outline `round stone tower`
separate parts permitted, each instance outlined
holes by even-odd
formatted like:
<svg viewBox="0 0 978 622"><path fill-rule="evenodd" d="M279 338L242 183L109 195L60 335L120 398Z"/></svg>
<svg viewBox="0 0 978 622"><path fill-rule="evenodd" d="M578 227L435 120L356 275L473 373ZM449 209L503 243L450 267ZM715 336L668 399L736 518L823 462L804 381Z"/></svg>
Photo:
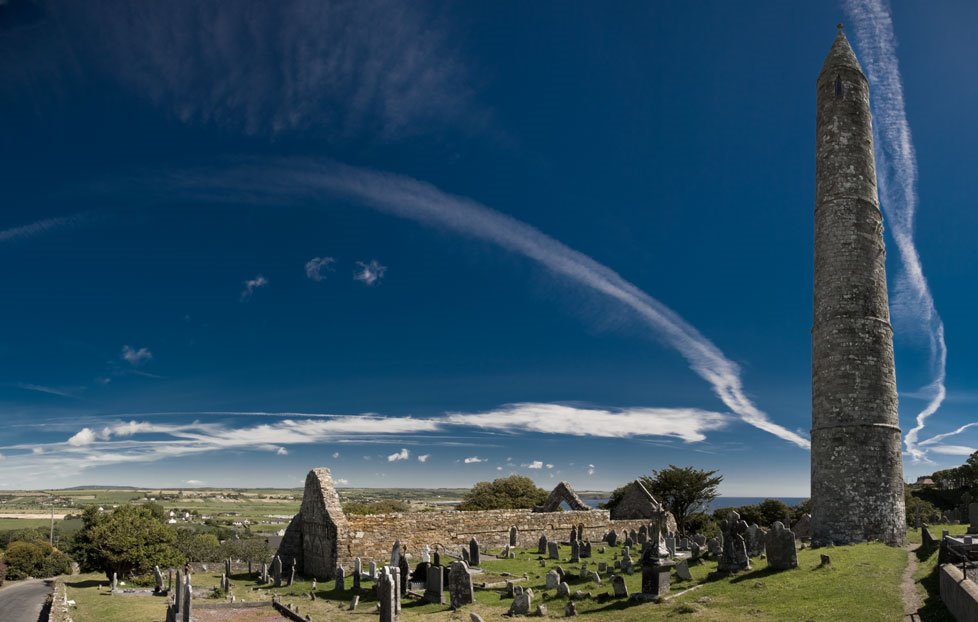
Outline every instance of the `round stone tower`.
<svg viewBox="0 0 978 622"><path fill-rule="evenodd" d="M816 166L813 352L812 359L812 438L811 469L812 537L814 544L841 544L878 539L891 545L903 545L906 533L901 443L892 338L886 281L882 215L878 204L868 81L841 27L817 79Z"/></svg>

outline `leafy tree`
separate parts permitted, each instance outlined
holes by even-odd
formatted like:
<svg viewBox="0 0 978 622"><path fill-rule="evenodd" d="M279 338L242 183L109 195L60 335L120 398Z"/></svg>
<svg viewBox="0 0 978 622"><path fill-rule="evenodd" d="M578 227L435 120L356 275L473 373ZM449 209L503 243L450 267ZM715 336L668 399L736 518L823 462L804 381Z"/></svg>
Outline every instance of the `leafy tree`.
<svg viewBox="0 0 978 622"><path fill-rule="evenodd" d="M722 475L717 475L717 471L700 470L693 467L678 467L670 464L666 469L652 471L652 476L643 476L640 481L658 501L662 502L675 517L679 532L685 535L687 531L686 524L691 515L702 511L719 495L718 488L723 479Z"/></svg>
<svg viewBox="0 0 978 622"><path fill-rule="evenodd" d="M6 578L7 574L7 567L6 563L2 560L0 560L0 586L2 586Z"/></svg>
<svg viewBox="0 0 978 622"><path fill-rule="evenodd" d="M927 522L929 516L937 511L936 507L931 503L913 494L913 492L908 485L905 489L905 498L906 518L908 525L916 525L918 520L922 523Z"/></svg>
<svg viewBox="0 0 978 622"><path fill-rule="evenodd" d="M161 520L152 508L128 504L119 507L106 516L96 520L86 535L96 564L109 578L116 572L120 576L129 577L150 572L156 564L162 567L178 565L183 562L183 556L173 546L176 540L176 532L172 527Z"/></svg>
<svg viewBox="0 0 978 622"><path fill-rule="evenodd" d="M214 562L221 561L224 557L219 540L213 533L198 533L192 528L182 528L177 530L176 540L174 546L189 562Z"/></svg>
<svg viewBox="0 0 978 622"><path fill-rule="evenodd" d="M458 509L466 511L500 509L529 509L541 504L546 500L548 493L533 482L529 477L515 475L497 479L491 482L479 482L469 491L465 495Z"/></svg>
<svg viewBox="0 0 978 622"><path fill-rule="evenodd" d="M344 513L350 515L371 515L408 512L411 508L409 504L403 501L395 500L382 500L367 503L359 502L349 503L343 506Z"/></svg>
<svg viewBox="0 0 978 622"><path fill-rule="evenodd" d="M97 506L92 505L86 507L82 515L82 528L75 534L66 548L79 565L82 571L93 572L102 570L101 561L101 555L91 538L91 534L97 525L108 518L109 514L101 511Z"/></svg>
<svg viewBox="0 0 978 622"><path fill-rule="evenodd" d="M48 542L49 538L49 533L47 528L26 528L7 531L0 531L0 548L5 548L14 542L28 542L35 543Z"/></svg>
<svg viewBox="0 0 978 622"><path fill-rule="evenodd" d="M806 514L811 514L812 508L811 499L809 498L796 505L791 507L792 514L791 517L791 522L792 526Z"/></svg>
<svg viewBox="0 0 978 622"><path fill-rule="evenodd" d="M271 557L267 541L263 538L244 538L240 539L230 539L225 541L222 545L222 557L228 557L249 563L249 573L251 570L251 564L264 563L269 561Z"/></svg>

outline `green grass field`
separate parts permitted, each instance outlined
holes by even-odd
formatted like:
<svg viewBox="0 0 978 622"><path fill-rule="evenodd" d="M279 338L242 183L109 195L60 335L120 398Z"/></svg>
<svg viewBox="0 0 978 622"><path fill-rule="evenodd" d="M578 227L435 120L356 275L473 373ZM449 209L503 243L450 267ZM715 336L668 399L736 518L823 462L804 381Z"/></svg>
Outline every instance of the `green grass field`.
<svg viewBox="0 0 978 622"><path fill-rule="evenodd" d="M845 547L799 551L799 568L780 572L769 571L764 560L754 560L754 569L731 576L714 576L715 561L692 567L693 581L673 583L673 593L699 586L663 604L635 604L622 600L598 598L611 589L606 576L602 585L574 577L568 581L572 591L590 592L593 598L577 602L579 613L595 620L636 621L682 619L712 621L800 620L869 622L897 620L902 617L900 582L907 560L906 552L875 543ZM152 621L163 619L165 599L149 596L109 596L97 586L106 582L104 575L84 575L67 579L68 596L79 604L71 616L78 622ZM347 612L345 608L353 596L352 590L334 592L332 582L319 582L316 601L309 600L310 582L298 581L290 588L273 589L257 586L249 577L237 576L232 583L236 600L268 599L274 591L317 620L361 619L365 616L375 616L373 590L365 589L357 612ZM528 577L521 585L534 588L534 604L547 604L550 617L563 617L565 601L554 598L554 590L545 591L545 574L559 563L546 559L542 567L535 551L522 550L514 560L483 560L484 577L474 576L476 585L487 578L500 581L502 573ZM476 590L477 602L454 614L445 605L433 605L406 598L401 619L468 620L468 611L478 612L486 620L502 620L511 602L500 590ZM217 586L219 574L199 573L192 579L196 588ZM631 592L640 591L641 573L625 577ZM589 565L593 570L599 561L612 562L611 550L591 558ZM820 567L821 553L828 553L833 560L830 567ZM576 575L580 565L561 562L565 570Z"/></svg>

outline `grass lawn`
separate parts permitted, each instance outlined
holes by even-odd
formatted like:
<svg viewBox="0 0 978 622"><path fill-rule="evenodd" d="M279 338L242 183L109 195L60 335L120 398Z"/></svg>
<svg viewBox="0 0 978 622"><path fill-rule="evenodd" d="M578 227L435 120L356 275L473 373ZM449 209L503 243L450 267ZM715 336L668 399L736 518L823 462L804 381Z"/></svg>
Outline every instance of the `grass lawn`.
<svg viewBox="0 0 978 622"><path fill-rule="evenodd" d="M594 598L578 602L578 612L597 620L634 621L682 619L725 622L741 620L881 621L900 620L903 611L899 585L906 562L906 551L877 544L799 551L799 569L779 572L769 571L764 560L753 560L753 570L726 577L709 576L716 564L712 561L692 568L693 580L673 583L673 593L698 585L697 589L662 604L634 604L621 600L598 601L599 594L611 591L607 577L601 585L572 576L569 580L571 591L591 592ZM287 603L297 604L304 615L309 612L314 620L364 619L375 616L373 590L366 589L356 612L344 610L353 596L353 591L335 592L331 581L318 583L316 601L309 600L310 582L298 581L290 588L258 588L253 581L243 575L234 578L232 590L238 600L268 599L274 591ZM156 621L164 619L165 599L148 596L110 596L97 588L106 578L99 575L85 575L68 579L68 597L79 603L72 615L76 622ZM533 605L547 604L550 617L562 617L565 601L554 599L554 590L544 590L545 574L558 564L548 559L542 567L535 552L521 551L514 560L483 560L486 577L497 579L503 573L529 577L520 584L534 588ZM454 614L444 605L432 605L405 598L401 620L419 619L468 621L468 611L478 612L485 620L502 620L511 602L500 590L476 590L476 603ZM217 586L220 575L200 572L192 577L196 588ZM625 578L630 592L640 591L640 572ZM613 561L610 548L605 554L596 553L588 565L595 570L598 561ZM563 569L576 576L581 565L562 562ZM832 566L819 567L822 552L831 555ZM476 586L485 578L475 574ZM207 598L197 598L196 603L208 602Z"/></svg>
<svg viewBox="0 0 978 622"><path fill-rule="evenodd" d="M954 622L954 618L948 612L940 598L937 562L939 547L935 546L929 549L918 548L916 554L918 565L913 577L918 589L922 596L924 605L920 611L920 618L922 622ZM939 541L943 530L948 530L951 535L961 535L967 532L968 525L931 525L930 532ZM921 531L909 530L908 535L911 542L915 544L921 544Z"/></svg>

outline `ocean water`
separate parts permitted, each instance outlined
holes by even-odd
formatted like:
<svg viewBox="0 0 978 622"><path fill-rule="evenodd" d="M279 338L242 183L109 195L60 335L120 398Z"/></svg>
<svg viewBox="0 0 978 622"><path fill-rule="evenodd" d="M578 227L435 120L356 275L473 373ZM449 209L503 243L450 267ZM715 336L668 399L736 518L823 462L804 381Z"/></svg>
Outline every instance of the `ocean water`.
<svg viewBox="0 0 978 622"><path fill-rule="evenodd" d="M709 506L707 511L711 512L716 509L730 507L737 507L756 504L768 498L778 499L790 506L796 506L808 498L806 497L718 497ZM595 508L608 501L606 499L586 499L585 502L590 506Z"/></svg>

